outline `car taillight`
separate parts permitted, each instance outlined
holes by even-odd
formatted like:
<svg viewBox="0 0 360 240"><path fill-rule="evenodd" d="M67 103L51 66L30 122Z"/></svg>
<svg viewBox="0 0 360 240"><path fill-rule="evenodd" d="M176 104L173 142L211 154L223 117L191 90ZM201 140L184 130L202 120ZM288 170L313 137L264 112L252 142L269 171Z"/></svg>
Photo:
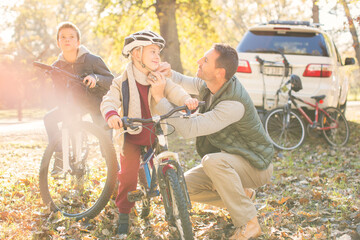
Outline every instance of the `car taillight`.
<svg viewBox="0 0 360 240"><path fill-rule="evenodd" d="M304 77L330 77L332 73L332 66L328 64L308 64L303 74Z"/></svg>
<svg viewBox="0 0 360 240"><path fill-rule="evenodd" d="M241 60L240 58L238 65L237 72L246 73L252 73L252 71L248 61L246 60Z"/></svg>

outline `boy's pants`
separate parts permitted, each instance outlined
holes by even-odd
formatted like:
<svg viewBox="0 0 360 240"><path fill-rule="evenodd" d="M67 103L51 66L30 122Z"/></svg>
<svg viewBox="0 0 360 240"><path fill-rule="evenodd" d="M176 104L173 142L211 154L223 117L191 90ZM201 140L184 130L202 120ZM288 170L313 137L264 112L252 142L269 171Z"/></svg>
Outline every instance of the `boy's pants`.
<svg viewBox="0 0 360 240"><path fill-rule="evenodd" d="M62 122L65 114L67 114L61 108L57 107L47 113L44 117L44 123L48 138L49 143L54 143L58 142L61 143L60 139L61 133L59 128L58 123ZM99 113L90 112L90 116L91 116L93 122L97 125L103 130L104 128L107 124L105 120L102 116L99 109ZM55 150L56 152L60 152L62 151L61 147L61 144L57 144ZM112 141L112 130L107 130L106 133Z"/></svg>
<svg viewBox="0 0 360 240"><path fill-rule="evenodd" d="M240 156L223 152L204 155L201 164L185 173L185 178L191 201L199 202L208 204L223 208L227 208L234 224L237 227L243 226L250 220L256 216L256 209L254 205L244 192L244 188L257 188L265 184L270 182L273 170L273 166L271 163L266 170L260 170L255 168L246 160Z"/></svg>

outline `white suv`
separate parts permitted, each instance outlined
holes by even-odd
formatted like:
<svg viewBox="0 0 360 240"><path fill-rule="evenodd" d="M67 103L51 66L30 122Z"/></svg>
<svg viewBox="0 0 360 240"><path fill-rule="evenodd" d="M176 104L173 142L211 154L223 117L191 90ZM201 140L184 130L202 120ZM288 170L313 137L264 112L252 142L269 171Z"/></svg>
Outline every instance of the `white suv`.
<svg viewBox="0 0 360 240"><path fill-rule="evenodd" d="M241 41L237 48L239 59L239 66L236 75L247 90L255 105L259 109L269 110L273 108L277 107L276 92L282 84L286 82L291 74L296 74L302 79L303 90L293 94L313 103L314 101L310 96L321 95L326 95L322 107L332 106L341 108L345 111L347 93L351 75L346 65L350 65L355 63L354 58L346 58L344 65L342 62L336 47L330 36L308 22L302 21L270 21L269 23L250 28ZM279 98L279 105L285 101L285 95Z"/></svg>

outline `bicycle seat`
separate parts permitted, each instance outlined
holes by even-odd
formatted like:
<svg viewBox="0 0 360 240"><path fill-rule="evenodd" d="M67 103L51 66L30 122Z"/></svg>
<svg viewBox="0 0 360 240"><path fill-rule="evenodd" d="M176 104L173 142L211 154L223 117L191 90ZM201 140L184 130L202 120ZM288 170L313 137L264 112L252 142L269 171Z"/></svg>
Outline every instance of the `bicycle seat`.
<svg viewBox="0 0 360 240"><path fill-rule="evenodd" d="M325 98L327 96L325 95L320 95L318 96L311 96L311 98L317 100L315 101L319 101Z"/></svg>

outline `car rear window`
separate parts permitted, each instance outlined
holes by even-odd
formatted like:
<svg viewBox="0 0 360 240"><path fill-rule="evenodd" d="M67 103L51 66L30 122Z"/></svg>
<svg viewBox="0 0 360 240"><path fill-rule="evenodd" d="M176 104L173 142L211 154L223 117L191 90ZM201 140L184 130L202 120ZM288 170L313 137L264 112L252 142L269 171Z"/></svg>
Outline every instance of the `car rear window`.
<svg viewBox="0 0 360 240"><path fill-rule="evenodd" d="M320 33L308 33L292 32L280 33L272 31L248 31L242 40L239 44L237 48L237 52L257 52L261 53L272 52L276 52L280 51L286 54L302 55L319 56L323 56L328 57L329 55L325 42L323 35Z"/></svg>

